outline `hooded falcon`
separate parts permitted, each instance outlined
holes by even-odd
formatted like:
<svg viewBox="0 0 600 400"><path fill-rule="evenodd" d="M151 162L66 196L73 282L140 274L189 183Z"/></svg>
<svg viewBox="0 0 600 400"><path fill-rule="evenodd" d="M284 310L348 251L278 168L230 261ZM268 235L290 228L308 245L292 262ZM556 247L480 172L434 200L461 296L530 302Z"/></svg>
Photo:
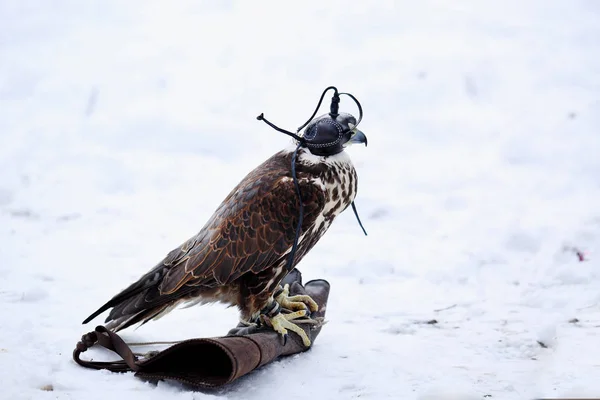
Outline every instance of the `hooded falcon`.
<svg viewBox="0 0 600 400"><path fill-rule="evenodd" d="M286 337L288 331L296 332L308 347L311 343L304 331L292 321L310 315L310 311L316 311L318 305L308 296L288 296L288 287L281 288L280 283L287 274L313 247L325 233L335 218L352 203L357 193L357 173L345 149L352 143L367 143L366 136L356 128L357 122L353 115L332 113L314 119L309 123L301 136L295 136L299 145L276 153L252 171L233 189L198 233L170 252L152 269L89 316L83 323L87 323L103 312L110 309L106 320L108 328L116 332L137 323L144 323L162 316L180 304L192 302L201 304L219 302L239 307L242 321L251 323L265 320L265 324ZM282 307L295 312L279 313Z"/></svg>

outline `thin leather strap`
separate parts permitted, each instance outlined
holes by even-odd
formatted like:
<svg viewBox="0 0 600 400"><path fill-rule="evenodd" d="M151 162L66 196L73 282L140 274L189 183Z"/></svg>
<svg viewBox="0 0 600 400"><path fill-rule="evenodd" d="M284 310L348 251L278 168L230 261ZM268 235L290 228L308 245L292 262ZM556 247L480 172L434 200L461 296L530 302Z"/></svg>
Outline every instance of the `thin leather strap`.
<svg viewBox="0 0 600 400"><path fill-rule="evenodd" d="M102 326L98 326L94 331L83 335L81 341L77 343L76 347L73 353L73 358L75 362L84 367L98 370L105 369L115 372L139 371L140 367L137 363L137 358L134 354L129 346L125 343L121 337ZM105 362L99 361L89 361L80 359L80 354L96 344L101 346L118 354L123 360Z"/></svg>

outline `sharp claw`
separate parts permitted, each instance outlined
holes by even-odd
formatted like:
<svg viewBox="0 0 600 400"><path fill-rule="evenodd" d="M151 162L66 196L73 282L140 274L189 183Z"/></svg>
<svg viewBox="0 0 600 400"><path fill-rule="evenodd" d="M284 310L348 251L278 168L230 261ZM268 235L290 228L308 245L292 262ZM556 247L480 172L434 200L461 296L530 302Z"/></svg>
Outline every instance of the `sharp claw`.
<svg viewBox="0 0 600 400"><path fill-rule="evenodd" d="M284 347L287 343L288 338L288 334L287 333L283 335L283 345Z"/></svg>

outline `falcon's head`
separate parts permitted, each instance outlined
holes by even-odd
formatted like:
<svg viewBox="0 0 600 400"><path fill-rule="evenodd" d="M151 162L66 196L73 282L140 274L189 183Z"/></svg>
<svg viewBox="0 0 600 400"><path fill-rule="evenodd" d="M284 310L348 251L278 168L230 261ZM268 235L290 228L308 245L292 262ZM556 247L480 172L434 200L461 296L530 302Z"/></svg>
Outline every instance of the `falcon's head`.
<svg viewBox="0 0 600 400"><path fill-rule="evenodd" d="M350 114L344 113L340 113L333 118L331 114L326 114L316 118L307 126L302 136L306 145L312 154L320 156L329 156L337 154L343 151L345 147L355 143L363 143L367 146L367 139L364 133L356 128L357 122L355 117Z"/></svg>

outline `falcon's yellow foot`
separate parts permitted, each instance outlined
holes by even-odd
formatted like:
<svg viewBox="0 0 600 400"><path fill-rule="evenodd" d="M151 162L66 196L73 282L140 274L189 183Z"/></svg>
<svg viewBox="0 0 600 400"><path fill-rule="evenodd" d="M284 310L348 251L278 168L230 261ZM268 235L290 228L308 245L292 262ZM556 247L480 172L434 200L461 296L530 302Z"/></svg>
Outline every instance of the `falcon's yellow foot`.
<svg viewBox="0 0 600 400"><path fill-rule="evenodd" d="M301 295L289 296L289 284L285 284L282 291L275 299L279 305L283 308L291 311L306 310L310 310L310 312L314 312L318 311L318 305L310 296L306 295Z"/></svg>
<svg viewBox="0 0 600 400"><path fill-rule="evenodd" d="M288 330L294 332L300 336L305 346L310 348L311 344L311 341L305 331L300 327L294 323L290 322L291 320L306 317L308 311L302 310L287 314L279 313L272 317L262 316L272 328L274 330L282 335L285 341L287 340Z"/></svg>

